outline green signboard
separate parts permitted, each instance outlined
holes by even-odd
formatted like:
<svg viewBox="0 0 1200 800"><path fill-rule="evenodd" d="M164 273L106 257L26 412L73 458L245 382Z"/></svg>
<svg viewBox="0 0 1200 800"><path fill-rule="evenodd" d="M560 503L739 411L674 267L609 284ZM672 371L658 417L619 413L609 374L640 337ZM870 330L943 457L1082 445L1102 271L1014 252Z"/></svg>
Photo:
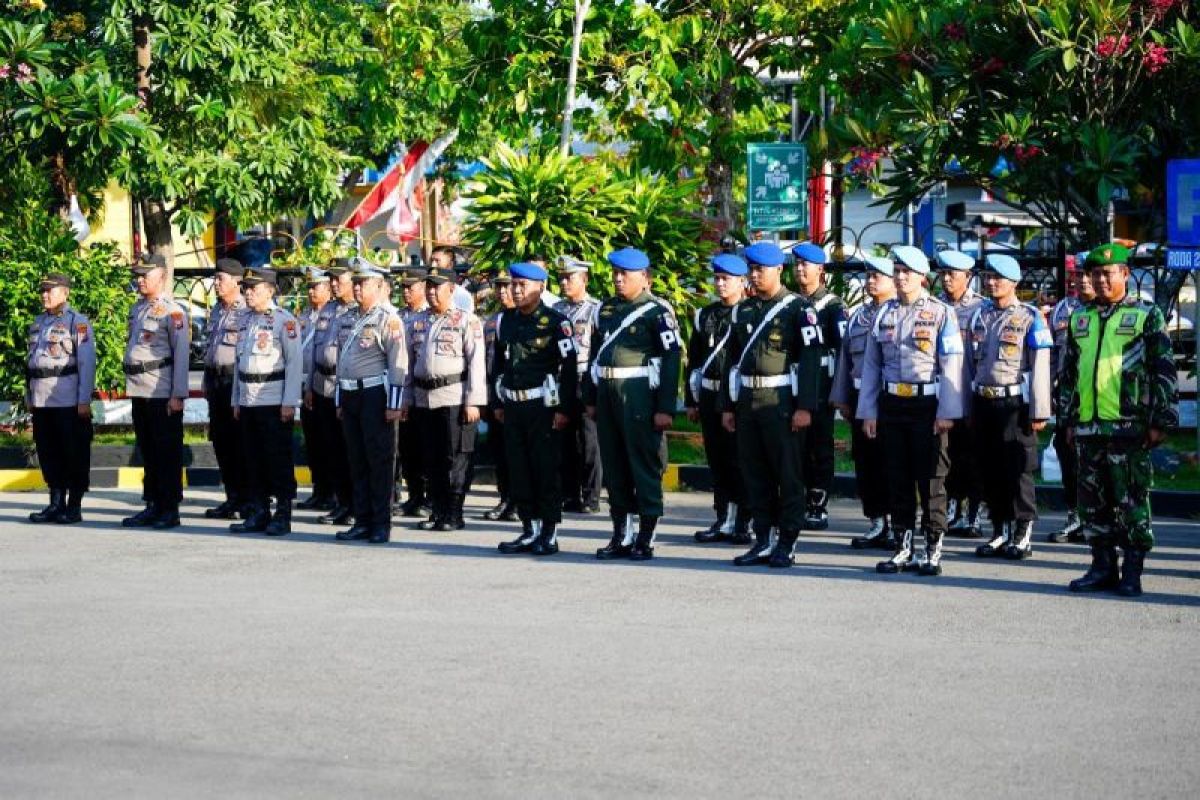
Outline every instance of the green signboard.
<svg viewBox="0 0 1200 800"><path fill-rule="evenodd" d="M808 229L808 161L806 147L801 144L782 143L760 144L748 144L748 170L747 229L761 231L804 230Z"/></svg>

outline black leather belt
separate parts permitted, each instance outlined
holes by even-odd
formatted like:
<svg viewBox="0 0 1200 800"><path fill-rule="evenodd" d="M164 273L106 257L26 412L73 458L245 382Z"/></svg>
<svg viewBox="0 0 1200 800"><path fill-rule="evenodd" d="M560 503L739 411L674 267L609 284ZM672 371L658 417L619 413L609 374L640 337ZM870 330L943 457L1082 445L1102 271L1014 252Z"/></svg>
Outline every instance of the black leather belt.
<svg viewBox="0 0 1200 800"><path fill-rule="evenodd" d="M281 370L267 374L250 374L239 371L237 376L240 382L247 383L263 383L283 380L286 374L284 370Z"/></svg>
<svg viewBox="0 0 1200 800"><path fill-rule="evenodd" d="M331 377L336 375L336 366L329 367L319 364L314 364L314 369L316 373Z"/></svg>
<svg viewBox="0 0 1200 800"><path fill-rule="evenodd" d="M137 375L156 370L169 365L173 364L173 357L167 357L167 358L135 364L122 364L124 374L129 375Z"/></svg>
<svg viewBox="0 0 1200 800"><path fill-rule="evenodd" d="M232 382L234 375L234 370L232 366L221 366L217 367L206 367L204 373L206 379L213 380L222 383Z"/></svg>
<svg viewBox="0 0 1200 800"><path fill-rule="evenodd" d="M462 374L437 376L429 378L415 378L413 379L416 386L424 390L429 391L448 386L464 382L467 373Z"/></svg>
<svg viewBox="0 0 1200 800"><path fill-rule="evenodd" d="M56 367L32 368L26 368L26 375L28 379L41 379L64 376L74 375L78 373L78 368L75 363Z"/></svg>

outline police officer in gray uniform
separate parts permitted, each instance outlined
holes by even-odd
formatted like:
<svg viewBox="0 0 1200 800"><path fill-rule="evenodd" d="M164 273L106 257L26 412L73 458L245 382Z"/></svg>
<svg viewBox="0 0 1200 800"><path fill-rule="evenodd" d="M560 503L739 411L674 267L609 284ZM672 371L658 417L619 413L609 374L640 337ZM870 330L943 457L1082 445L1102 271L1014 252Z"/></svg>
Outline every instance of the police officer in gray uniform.
<svg viewBox="0 0 1200 800"><path fill-rule="evenodd" d="M1015 293L1022 274L1018 262L1009 255L994 254L986 256L985 287L990 298L982 303L972 317L967 330L967 365L971 378L970 414L976 447L985 457L979 458L993 529L992 539L975 550L979 557L1003 556L1015 560L1032 556L1032 530L1037 513L1033 474L1038 465L1037 432L1044 428L1051 412L1050 350L1053 340L1042 313L1035 307L1020 302Z"/></svg>
<svg viewBox="0 0 1200 800"><path fill-rule="evenodd" d="M123 370L126 376L126 394L131 400L134 434L144 465L143 498L147 505L143 510L121 521L124 527L174 528L180 524L178 509L182 496L183 409L189 390L188 378L190 329L185 309L171 298L165 259L151 254L132 267L141 299L131 309L128 325L128 337L123 359Z"/></svg>
<svg viewBox="0 0 1200 800"><path fill-rule="evenodd" d="M386 270L360 258L353 276L356 310L352 316L353 326L347 331L344 325L339 333L339 354L337 368L337 400L352 477L355 525L336 535L341 540L366 539L376 544L389 542L391 527L391 495L394 469L395 423L402 418L409 362L402 320L387 301Z"/></svg>
<svg viewBox="0 0 1200 800"><path fill-rule="evenodd" d="M487 444L495 466L497 491L500 499L495 507L485 512L482 517L488 520L516 521L518 517L517 504L511 492L507 449L502 405L488 409L488 433ZM499 307L484 320L485 361L488 387L494 387L498 374L496 367L498 337L501 319L516 307L513 295L513 277L505 270L501 270L492 279ZM494 410L500 410L499 418L494 414Z"/></svg>
<svg viewBox="0 0 1200 800"><path fill-rule="evenodd" d="M427 503L426 457L423 449L421 432L410 419L402 418L397 424L397 466L394 481L393 512L408 517L422 517L422 509ZM400 285L404 304L398 312L405 326L405 342L411 342L414 324L429 307L426 299L425 268L411 264L398 271L397 278ZM408 495L407 501L399 502L406 484Z"/></svg>
<svg viewBox="0 0 1200 800"><path fill-rule="evenodd" d="M405 398L413 421L422 432L433 508L431 517L417 526L425 530L446 531L464 528L463 507L473 476L475 442L481 409L488 402L483 325L473 313L453 306L454 270L434 265L426 276L429 309L413 322L413 338L409 344L411 392Z"/></svg>
<svg viewBox="0 0 1200 800"><path fill-rule="evenodd" d="M312 417L313 440L309 445L310 459L327 463L335 501L333 509L317 519L320 524L343 525L352 519L353 493L350 469L346 451L346 443L336 405L337 386L336 375L340 342L348 338L354 324L354 311L358 308L354 299L350 259L334 259L327 270L334 299L323 307L315 320L308 361L311 365L304 378L304 413Z"/></svg>
<svg viewBox="0 0 1200 800"><path fill-rule="evenodd" d="M316 415L306 405L301 414L301 426L304 437L307 461L311 473L312 491L308 499L295 504L296 509L330 511L336 506L330 462L321 452L322 436ZM314 341L318 325L323 319L322 313L331 303L333 295L330 277L326 271L311 265L304 270L309 303L297 317L301 330L301 345L304 377L306 382L313 371Z"/></svg>
<svg viewBox="0 0 1200 800"><path fill-rule="evenodd" d="M892 549L888 513L887 477L881 439L868 437L863 433L861 421L856 416L866 349L880 309L895 296L892 263L889 259L866 255L866 299L851 315L838 353L830 401L850 424L852 457L854 461L856 484L864 515L871 523L865 536L853 537L850 545L856 549L871 548Z"/></svg>
<svg viewBox="0 0 1200 800"><path fill-rule="evenodd" d="M50 493L50 502L44 509L29 515L30 522L68 524L80 523L82 496L89 489L90 445L92 438L91 399L95 383L96 357L94 333L87 317L70 307L68 300L72 279L63 273L49 273L42 280L40 286L44 312L36 317L30 329L26 368L26 405L31 411L34 441L41 471Z"/></svg>
<svg viewBox="0 0 1200 800"><path fill-rule="evenodd" d="M245 332L237 348L237 362L232 393L234 414L241 424L249 478L250 511L244 522L231 525L230 530L236 533L261 532L274 536L290 533L292 505L296 490L292 442L295 414L300 405L303 370L300 325L293 315L275 304L277 281L275 271L265 267L245 270L242 281L249 310ZM272 496L275 500L275 512L269 511Z"/></svg>
<svg viewBox="0 0 1200 800"><path fill-rule="evenodd" d="M206 518L233 519L250 501L246 472L246 455L239 423L233 418L232 395L238 344L245 327L248 314L240 283L244 271L240 262L230 258L217 260L214 281L217 302L210 311L206 334L204 365L203 390L208 404L209 428L208 436L213 447L226 497L221 504L204 512Z"/></svg>
<svg viewBox="0 0 1200 800"><path fill-rule="evenodd" d="M891 558L877 564L877 572L888 574L915 568L923 575L941 574L942 540L946 531L946 505L945 478L948 470L947 433L964 412L964 383L963 345L953 308L929 295L922 283L929 270L928 258L915 246L897 246L891 251L897 295L879 311L865 354L857 413L867 438L882 436L889 489L889 507L895 550ZM916 496L923 509L925 544L923 559L916 554L913 539L917 519Z"/></svg>
<svg viewBox="0 0 1200 800"><path fill-rule="evenodd" d="M571 415L561 438L564 450L562 457L564 512L595 514L599 512L603 475L595 420L585 414ZM567 318L573 329L576 348L578 401L582 401L583 376L588 366L594 319L600 302L588 293L590 263L568 256L558 258L558 277L562 298L552 307Z"/></svg>

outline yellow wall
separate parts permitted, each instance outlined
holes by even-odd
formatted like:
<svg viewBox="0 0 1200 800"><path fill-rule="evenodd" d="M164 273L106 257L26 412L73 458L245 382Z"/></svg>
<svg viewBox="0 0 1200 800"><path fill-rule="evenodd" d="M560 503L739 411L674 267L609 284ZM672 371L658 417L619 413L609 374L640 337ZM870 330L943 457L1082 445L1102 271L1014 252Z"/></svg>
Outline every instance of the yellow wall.
<svg viewBox="0 0 1200 800"><path fill-rule="evenodd" d="M124 188L113 182L104 191L104 207L96 219L91 221L92 232L82 244L89 245L99 242L114 242L125 259L131 259L133 246L132 235L131 196ZM184 237L176 229L174 237L175 266L209 266L215 261L213 250L215 231L210 223L199 242L195 243ZM197 247L205 249L204 253L192 253Z"/></svg>

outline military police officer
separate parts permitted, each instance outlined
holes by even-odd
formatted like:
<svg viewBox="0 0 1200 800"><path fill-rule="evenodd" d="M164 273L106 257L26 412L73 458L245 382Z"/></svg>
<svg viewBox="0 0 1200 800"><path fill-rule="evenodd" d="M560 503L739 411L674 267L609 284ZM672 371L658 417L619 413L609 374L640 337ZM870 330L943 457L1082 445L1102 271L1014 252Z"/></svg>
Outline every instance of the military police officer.
<svg viewBox="0 0 1200 800"><path fill-rule="evenodd" d="M209 428L208 435L213 447L226 497L219 505L204 512L207 518L234 519L250 501L246 472L246 458L241 430L233 415L232 390L236 366L237 346L246 326L247 310L240 283L244 269L239 261L229 258L217 260L214 281L217 302L210 311L206 334L204 365L203 390L208 404Z"/></svg>
<svg viewBox="0 0 1200 800"><path fill-rule="evenodd" d="M277 278L274 270L261 267L245 270L242 282L249 311L243 336L237 345L237 363L232 392L233 411L242 429L249 484L249 511L245 520L229 527L235 533L262 532L274 536L288 534L291 529L292 502L296 491L292 443L295 414L300 405L303 370L300 325L293 315L275 304ZM271 513L270 498L275 499L275 512Z"/></svg>
<svg viewBox="0 0 1200 800"><path fill-rule="evenodd" d="M494 408L501 411L499 419L489 411L488 445L495 465L497 490L499 497L498 505L482 514L484 519L510 521L518 519L517 507L510 490L510 480L505 440L502 405ZM513 279L507 270L501 270L492 279L498 307L484 322L485 363L488 387L494 387L498 373L496 369L496 352L501 319L516 306L513 296Z"/></svg>
<svg viewBox="0 0 1200 800"><path fill-rule="evenodd" d="M855 468L856 484L864 515L871 523L866 535L852 538L850 545L856 549L871 548L890 549L891 541L888 513L887 477L881 438L867 438L856 416L866 350L879 312L895 295L893 264L889 259L866 255L865 301L851 315L838 354L830 401L851 425L851 447Z"/></svg>
<svg viewBox="0 0 1200 800"><path fill-rule="evenodd" d="M892 558L877 564L877 572L888 574L915 568L923 575L941 574L942 542L946 529L946 502L945 479L948 469L947 434L955 421L963 416L964 350L953 308L929 295L922 283L929 270L928 258L915 246L896 246L891 251L897 295L880 309L866 347L857 413L867 438L882 436L889 491L889 509L895 549ZM923 558L917 556L914 545L917 495L922 506L925 542Z"/></svg>
<svg viewBox="0 0 1200 800"><path fill-rule="evenodd" d="M808 492L807 497L805 527L814 530L822 530L828 527L827 505L833 478L835 462L834 441L834 407L828 402L837 358L847 321L844 302L825 287L825 265L828 257L821 247L811 242L802 242L791 249L795 260L795 275L800 296L811 304L817 315L822 332L824 353L821 359L822 371L818 406L814 411L811 424L805 433L805 480Z"/></svg>
<svg viewBox="0 0 1200 800"><path fill-rule="evenodd" d="M510 265L511 283L516 308L502 313L497 326L492 397L493 416L503 424L509 475L509 485L522 525L522 533L515 540L499 544L501 553L529 552L541 556L558 553L557 527L561 520L561 436L570 416L579 412L575 384L578 378L572 327L566 317L541 303L541 293L548 275L544 267L524 262Z"/></svg>
<svg viewBox="0 0 1200 800"><path fill-rule="evenodd" d="M80 523L82 497L89 487L90 447L92 438L91 399L95 384L96 358L94 333L87 317L70 307L68 302L71 285L70 277L62 273L49 273L41 280L40 289L43 313L37 316L30 329L26 365L26 405L31 411L34 442L42 475L49 489L50 501L46 507L29 515L30 522L68 524Z"/></svg>
<svg viewBox="0 0 1200 800"><path fill-rule="evenodd" d="M625 247L609 255L616 295L599 304L593 325L589 369L584 378L583 398L589 415L595 419L613 528L612 539L595 554L601 560L624 558L647 560L653 557L653 543L658 520L663 514L662 477L666 466L663 454L663 432L671 426L677 400L681 347L677 322L671 309L650 292L649 258L639 250ZM635 513L639 518L635 536L631 516Z"/></svg>
<svg viewBox="0 0 1200 800"><path fill-rule="evenodd" d="M1145 555L1154 545L1149 496L1152 480L1150 449L1163 442L1168 431L1178 424L1176 370L1162 310L1127 291L1129 249L1112 242L1090 251L1086 262L1096 293L1095 302L1076 311L1071 317L1070 331L1059 383L1061 415L1079 450L1079 509L1093 557L1088 573L1070 584L1071 591L1088 592L1115 588L1122 596L1140 596ZM1118 579L1117 545L1125 552Z"/></svg>
<svg viewBox="0 0 1200 800"><path fill-rule="evenodd" d="M421 440L422 435L411 419L405 416L397 422L397 468L395 472L393 498L393 512L408 517L422 517L422 509L427 503L426 459ZM414 323L423 316L429 306L426 297L425 268L418 266L406 266L398 272L404 306L398 311L405 328L405 343L412 341ZM401 478L407 487L408 497L401 504L402 491Z"/></svg>
<svg viewBox="0 0 1200 800"><path fill-rule="evenodd" d="M307 405L301 414L301 426L304 437L308 465L311 473L312 492L307 500L296 503L296 509L330 511L336 506L331 463L322 456L322 436L317 417ZM301 346L305 388L313 371L314 349L313 345L319 324L323 321L328 325L328 318L322 313L330 304L333 296L330 275L324 270L311 266L305 270L308 299L308 304L298 317L301 330Z"/></svg>
<svg viewBox="0 0 1200 800"><path fill-rule="evenodd" d="M131 400L135 439L144 464L143 497L146 504L144 510L122 520L122 526L167 529L180 525L179 506L182 499L183 408L189 392L188 377L190 332L186 311L171 296L165 260L159 255L148 255L132 267L141 299L131 309L128 325L128 337L123 359L123 370L126 376L126 394Z"/></svg>
<svg viewBox="0 0 1200 800"><path fill-rule="evenodd" d="M463 508L473 477L475 443L481 408L487 404L486 368L482 324L474 314L454 306L454 272L434 263L426 277L426 298L431 307L413 322L410 354L412 391L406 397L412 420L422 433L432 505L432 515L417 526L425 530L446 531L464 528Z"/></svg>
<svg viewBox="0 0 1200 800"><path fill-rule="evenodd" d="M803 458L805 434L820 403L821 360L825 352L817 313L805 300L787 290L781 282L781 269L786 256L776 244L760 241L743 250L756 296L738 306L730 339L730 367L725 379L727 390L723 397L723 424L727 431L736 432L738 456L753 516L754 543L749 551L733 560L738 567L766 563L775 568L789 568L794 562L795 545L805 521L806 505ZM778 538L772 546L771 529L778 528Z"/></svg>
<svg viewBox="0 0 1200 800"><path fill-rule="evenodd" d="M1032 553L1032 530L1037 514L1033 475L1038 463L1037 435L1051 415L1050 349L1053 341L1043 315L1036 307L1020 302L1015 293L1022 274L1017 260L1005 254L989 254L985 262L984 283L989 299L982 302L971 318L966 331L967 366L971 379L970 416L975 446L980 454L979 465L993 528L992 539L975 550L978 557L1028 558Z"/></svg>
<svg viewBox="0 0 1200 800"><path fill-rule="evenodd" d="M564 449L562 462L564 511L590 514L599 512L603 477L595 421L586 414L571 415L561 438ZM552 306L567 318L573 328L577 359L578 391L582 392L584 375L589 361L593 321L600 301L590 296L588 289L590 266L588 262L568 256L558 258L558 276L562 299Z"/></svg>
<svg viewBox="0 0 1200 800"><path fill-rule="evenodd" d="M737 455L737 436L722 425L724 379L731 361L729 344L737 306L744 300L746 279L749 269L745 260L733 254L721 253L711 260L716 301L698 310L687 350L689 371L685 387L685 404L689 421L700 423L706 456L712 475L716 519L710 527L694 534L696 541L703 543L730 541L736 544L746 544L750 541L749 524L752 516Z"/></svg>

